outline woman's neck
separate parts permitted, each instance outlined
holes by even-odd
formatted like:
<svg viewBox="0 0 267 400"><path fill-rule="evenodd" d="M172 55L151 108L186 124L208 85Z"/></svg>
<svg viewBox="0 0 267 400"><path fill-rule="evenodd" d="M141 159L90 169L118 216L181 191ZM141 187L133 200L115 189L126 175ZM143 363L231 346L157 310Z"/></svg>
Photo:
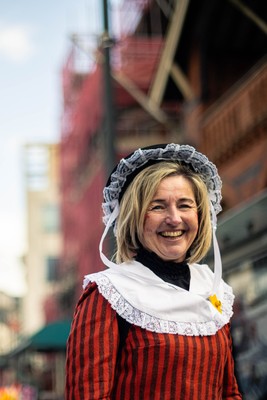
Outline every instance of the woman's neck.
<svg viewBox="0 0 267 400"><path fill-rule="evenodd" d="M142 247L138 251L135 259L151 270L154 273L163 280L167 282L178 286L184 289L189 290L190 282L190 270L186 261L179 263L172 261L167 261L163 260L153 252L150 252Z"/></svg>

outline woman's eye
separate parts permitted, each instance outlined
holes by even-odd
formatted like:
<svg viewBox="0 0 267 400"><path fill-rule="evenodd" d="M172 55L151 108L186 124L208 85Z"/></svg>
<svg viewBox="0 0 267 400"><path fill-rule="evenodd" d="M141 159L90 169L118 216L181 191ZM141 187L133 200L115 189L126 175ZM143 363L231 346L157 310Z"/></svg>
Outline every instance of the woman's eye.
<svg viewBox="0 0 267 400"><path fill-rule="evenodd" d="M161 205L153 205L150 207L149 208L150 211L155 211L162 210L165 208Z"/></svg>
<svg viewBox="0 0 267 400"><path fill-rule="evenodd" d="M184 209L188 209L192 208L192 206L188 204L181 204L179 207L179 208Z"/></svg>

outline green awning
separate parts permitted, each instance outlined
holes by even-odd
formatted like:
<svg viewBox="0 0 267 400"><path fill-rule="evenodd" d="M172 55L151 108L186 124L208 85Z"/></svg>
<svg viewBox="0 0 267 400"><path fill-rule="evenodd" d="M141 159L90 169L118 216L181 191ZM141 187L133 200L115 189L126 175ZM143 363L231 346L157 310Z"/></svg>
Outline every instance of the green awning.
<svg viewBox="0 0 267 400"><path fill-rule="evenodd" d="M21 343L18 347L14 349L8 354L5 356L9 359L15 357L24 352L29 350L43 352L49 352L66 351L66 344L70 330L71 320L60 320L46 325L34 334Z"/></svg>
<svg viewBox="0 0 267 400"><path fill-rule="evenodd" d="M68 337L70 329L71 321L69 320L64 320L62 321L58 321L48 324L32 336L31 337L29 343L29 348L33 350L42 351L51 351L66 350L66 344Z"/></svg>

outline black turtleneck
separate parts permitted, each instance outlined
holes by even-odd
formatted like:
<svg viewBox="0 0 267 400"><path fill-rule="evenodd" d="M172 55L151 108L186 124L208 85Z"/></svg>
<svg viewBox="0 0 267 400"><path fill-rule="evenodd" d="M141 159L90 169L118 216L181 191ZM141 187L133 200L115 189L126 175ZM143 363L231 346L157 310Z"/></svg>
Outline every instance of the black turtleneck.
<svg viewBox="0 0 267 400"><path fill-rule="evenodd" d="M143 264L159 277L166 282L173 284L189 291L190 279L190 270L188 265L185 261L180 263L178 263L171 261L164 261L154 253L147 250L143 248L140 248L135 258L139 262Z"/></svg>

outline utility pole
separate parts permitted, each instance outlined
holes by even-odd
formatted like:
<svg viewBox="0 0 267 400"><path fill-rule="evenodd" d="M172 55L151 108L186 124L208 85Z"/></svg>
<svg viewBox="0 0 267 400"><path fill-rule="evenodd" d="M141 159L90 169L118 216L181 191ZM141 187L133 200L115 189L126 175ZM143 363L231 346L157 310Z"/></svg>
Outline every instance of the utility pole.
<svg viewBox="0 0 267 400"><path fill-rule="evenodd" d="M110 37L109 32L108 0L103 0L103 15L104 31L102 37L103 65L104 91L103 89L104 102L104 122L102 136L102 140L105 170L106 174L105 178L108 179L109 176L115 165L115 145L114 147L115 128L114 107L113 100L112 81L110 59L110 50L113 45L113 41ZM115 248L115 241L113 236L109 231L107 238L107 249L109 258L113 255Z"/></svg>
<svg viewBox="0 0 267 400"><path fill-rule="evenodd" d="M102 37L103 62L104 84L104 103L105 107L104 111L104 124L103 135L104 155L105 159L104 162L106 166L106 177L108 177L113 169L115 165L115 155L114 138L115 124L113 99L112 86L112 81L110 59L110 50L113 44L113 42L109 34L109 25L108 4L108 0L103 0L103 15L104 31Z"/></svg>

